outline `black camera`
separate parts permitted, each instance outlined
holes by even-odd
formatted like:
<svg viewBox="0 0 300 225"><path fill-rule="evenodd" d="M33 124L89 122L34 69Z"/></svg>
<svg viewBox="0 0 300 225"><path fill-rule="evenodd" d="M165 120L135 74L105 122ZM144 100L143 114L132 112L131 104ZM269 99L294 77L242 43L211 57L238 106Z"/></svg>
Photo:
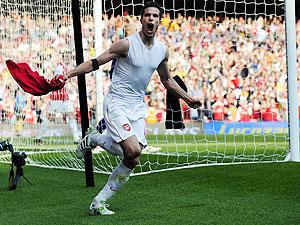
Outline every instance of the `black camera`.
<svg viewBox="0 0 300 225"><path fill-rule="evenodd" d="M12 158L12 163L17 167L25 166L26 162L25 160L27 156L25 152L14 152L13 145L11 144L7 141L4 141L0 142L0 151L7 151L7 150L11 152Z"/></svg>
<svg viewBox="0 0 300 225"><path fill-rule="evenodd" d="M26 160L27 154L26 156L25 152L13 152L12 155L12 162L16 167L20 167L25 165L26 163L25 158Z"/></svg>
<svg viewBox="0 0 300 225"><path fill-rule="evenodd" d="M7 141L4 141L0 142L0 151L7 151L7 150L11 152L11 160L12 160L10 173L9 176L9 190L15 190L17 186L17 185L20 181L22 176L25 180L26 179L32 186L32 183L25 177L24 176L24 174L22 166L24 166L26 163L25 158L26 160L27 154L26 156L25 152L14 152L14 149L12 144L11 144ZM14 170L13 166L17 167L16 168L16 173L14 176Z"/></svg>

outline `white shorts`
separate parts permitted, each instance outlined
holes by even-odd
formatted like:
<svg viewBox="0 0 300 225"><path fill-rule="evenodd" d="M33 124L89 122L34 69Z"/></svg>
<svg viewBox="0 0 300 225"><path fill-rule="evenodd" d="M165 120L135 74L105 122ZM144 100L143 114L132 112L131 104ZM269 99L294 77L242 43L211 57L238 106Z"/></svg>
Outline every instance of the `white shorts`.
<svg viewBox="0 0 300 225"><path fill-rule="evenodd" d="M52 114L61 113L69 113L74 112L74 106L72 101L68 100L67 101L55 100L56 101L51 101L49 102L48 113Z"/></svg>
<svg viewBox="0 0 300 225"><path fill-rule="evenodd" d="M147 145L145 134L145 116L146 108L144 102L133 105L109 96L106 96L104 102L103 108L104 112L104 117L106 124L108 134L112 137L112 139L118 143L134 135L137 137L139 143L145 146Z"/></svg>

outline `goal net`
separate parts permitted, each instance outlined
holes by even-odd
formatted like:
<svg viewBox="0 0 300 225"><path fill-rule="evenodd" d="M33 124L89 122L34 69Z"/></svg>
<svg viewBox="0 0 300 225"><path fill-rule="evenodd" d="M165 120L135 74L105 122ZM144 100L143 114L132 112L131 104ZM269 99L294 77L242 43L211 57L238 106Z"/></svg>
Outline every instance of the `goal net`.
<svg viewBox="0 0 300 225"><path fill-rule="evenodd" d="M156 37L165 42L169 49L170 54L169 65L172 76L176 75L184 81L191 95L200 99L202 106L197 109L191 109L180 100L184 129L166 129L166 122L174 128L182 125L181 121L174 118L173 110L166 110L166 92L156 71L147 87L145 99L147 106L147 118L146 116L148 146L143 152L140 163L134 172L138 174L188 167L231 163L283 161L289 153L289 146L285 33L284 14L284 3L276 0L260 1L225 0L207 1L188 0L176 1L157 1L163 8L163 17ZM0 140L9 140L17 151L25 151L27 155L27 164L45 167L84 170L84 163L75 156L76 145L81 135L77 80L72 79L62 92L40 97L34 97L22 91L10 75L5 66L5 60L11 59L17 62L26 62L35 70L50 80L62 66L69 68L75 67L75 50L71 8L71 1L40 0L28 1L0 0L0 125ZM94 7L97 1L85 0L80 1L84 56L85 60L96 56L95 33L101 28L102 39L100 36L102 49L107 49L112 42L125 37L129 33L140 29L139 16L144 0L102 1L102 14L95 15ZM94 172L109 173L122 159L108 154L99 147L93 151ZM90 124L96 127L96 107L102 100L96 99L96 76L92 73L87 75L87 90ZM108 62L102 69L102 86L101 93L106 94L110 84L110 74L111 66ZM58 112L62 105L55 107L56 101L68 101L65 113ZM8 152L0 152L0 162L10 162L10 156ZM166 120L167 113L171 113L171 119ZM97 20L101 21L100 26L95 26Z"/></svg>

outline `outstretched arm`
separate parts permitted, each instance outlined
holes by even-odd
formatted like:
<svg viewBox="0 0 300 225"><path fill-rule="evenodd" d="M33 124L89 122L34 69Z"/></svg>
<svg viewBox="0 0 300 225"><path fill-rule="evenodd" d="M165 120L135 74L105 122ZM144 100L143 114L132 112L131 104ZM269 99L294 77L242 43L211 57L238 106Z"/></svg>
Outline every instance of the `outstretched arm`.
<svg viewBox="0 0 300 225"><path fill-rule="evenodd" d="M167 50L165 58L158 67L157 70L159 74L161 81L168 91L169 91L176 96L184 100L190 107L195 108L199 107L201 104L199 100L197 99L195 99L188 95L175 81L171 76L168 67L168 62L169 54L168 50Z"/></svg>
<svg viewBox="0 0 300 225"><path fill-rule="evenodd" d="M96 59L99 65L99 66L104 64L118 57L126 57L128 53L129 47L129 42L127 39L123 39L113 43L110 48L103 53L99 56ZM82 63L76 67L65 74L64 75L65 80L67 80L72 77L82 75L90 72L93 71L93 65L91 60L85 61L87 62Z"/></svg>

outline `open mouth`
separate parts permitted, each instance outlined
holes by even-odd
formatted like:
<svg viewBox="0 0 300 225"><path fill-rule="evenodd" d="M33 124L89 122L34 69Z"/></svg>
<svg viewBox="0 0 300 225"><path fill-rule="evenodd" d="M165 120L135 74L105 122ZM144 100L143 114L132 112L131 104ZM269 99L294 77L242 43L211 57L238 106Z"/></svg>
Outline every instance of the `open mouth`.
<svg viewBox="0 0 300 225"><path fill-rule="evenodd" d="M152 31L154 28L154 24L149 23L148 25L147 23L148 30Z"/></svg>

